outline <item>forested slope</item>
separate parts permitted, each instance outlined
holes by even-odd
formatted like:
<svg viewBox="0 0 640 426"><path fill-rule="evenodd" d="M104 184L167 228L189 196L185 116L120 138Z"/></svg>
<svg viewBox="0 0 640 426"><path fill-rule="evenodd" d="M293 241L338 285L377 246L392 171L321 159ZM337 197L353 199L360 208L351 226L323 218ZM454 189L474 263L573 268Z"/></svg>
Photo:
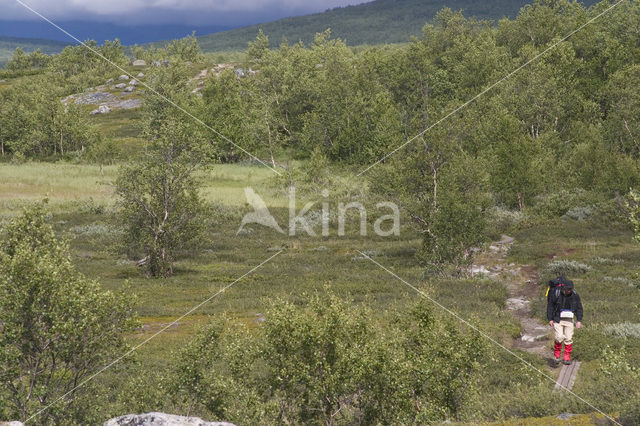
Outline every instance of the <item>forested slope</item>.
<svg viewBox="0 0 640 426"><path fill-rule="evenodd" d="M354 6L336 8L320 13L282 19L223 32L201 36L197 39L204 51L219 51L245 49L248 41L254 40L260 28L277 45L283 37L292 42L302 41L308 43L312 41L314 34L331 28L333 36L343 39L350 45L394 43L408 41L411 35L419 36L424 23L431 21L440 9L448 7L455 11L462 10L466 16L471 16L483 19L497 20L506 17L514 17L523 6L533 1L525 0L492 0L486 1L464 0L378 0ZM592 0L581 2L587 6L596 2Z"/></svg>

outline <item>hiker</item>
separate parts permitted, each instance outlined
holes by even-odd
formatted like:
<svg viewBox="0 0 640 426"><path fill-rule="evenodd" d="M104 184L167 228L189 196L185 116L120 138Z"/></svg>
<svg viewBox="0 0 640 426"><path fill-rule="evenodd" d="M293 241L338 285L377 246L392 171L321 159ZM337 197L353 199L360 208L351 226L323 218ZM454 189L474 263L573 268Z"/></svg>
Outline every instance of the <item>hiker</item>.
<svg viewBox="0 0 640 426"><path fill-rule="evenodd" d="M562 345L564 342L564 355L562 360L563 364L567 365L571 364L571 355L573 343L572 339L574 330L574 317L576 321L575 328L581 328L581 323L583 315L583 309L579 295L574 290L574 283L564 277L558 277L557 279L550 281L547 296L547 318L551 327L553 327L555 332L554 351L555 365L559 364L562 351Z"/></svg>

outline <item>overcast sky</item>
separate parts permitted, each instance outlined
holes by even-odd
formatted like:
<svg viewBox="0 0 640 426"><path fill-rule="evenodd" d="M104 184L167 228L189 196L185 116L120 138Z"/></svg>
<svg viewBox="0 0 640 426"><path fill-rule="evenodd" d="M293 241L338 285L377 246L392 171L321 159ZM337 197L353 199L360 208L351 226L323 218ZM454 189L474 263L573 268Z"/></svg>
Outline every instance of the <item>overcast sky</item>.
<svg viewBox="0 0 640 426"><path fill-rule="evenodd" d="M368 0L20 0L53 21L86 20L124 25L147 24L165 24L220 25L233 26L257 22L263 22L283 17L323 11L330 8L362 3ZM0 20L35 20L39 18L27 10L15 0L0 0Z"/></svg>

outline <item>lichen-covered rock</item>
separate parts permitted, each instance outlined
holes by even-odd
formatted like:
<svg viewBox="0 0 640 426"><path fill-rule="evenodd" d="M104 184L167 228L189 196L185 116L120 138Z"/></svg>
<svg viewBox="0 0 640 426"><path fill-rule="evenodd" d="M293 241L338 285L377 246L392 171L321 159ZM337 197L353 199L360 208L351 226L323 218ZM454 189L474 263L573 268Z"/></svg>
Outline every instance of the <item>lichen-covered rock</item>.
<svg viewBox="0 0 640 426"><path fill-rule="evenodd" d="M145 66L147 65L146 61L141 59L138 59L132 62L133 67L134 66Z"/></svg>
<svg viewBox="0 0 640 426"><path fill-rule="evenodd" d="M231 423L225 422L209 422L196 417L188 417L157 412L142 414L130 414L111 419L105 422L103 426L236 426Z"/></svg>
<svg viewBox="0 0 640 426"><path fill-rule="evenodd" d="M102 114L106 114L110 112L111 112L111 108L110 108L106 105L100 105L98 108L90 112L90 115Z"/></svg>

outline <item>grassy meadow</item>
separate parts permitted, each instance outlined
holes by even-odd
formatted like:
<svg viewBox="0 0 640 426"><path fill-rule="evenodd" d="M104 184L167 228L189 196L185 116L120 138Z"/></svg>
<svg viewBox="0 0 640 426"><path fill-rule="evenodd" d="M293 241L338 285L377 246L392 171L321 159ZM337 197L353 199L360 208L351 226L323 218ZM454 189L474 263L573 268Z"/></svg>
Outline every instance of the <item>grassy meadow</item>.
<svg viewBox="0 0 640 426"><path fill-rule="evenodd" d="M638 218L635 234L628 217L634 205L623 205L640 181L638 143L620 132L615 112L639 129L637 97L625 97L640 83L640 67L629 59L630 69L606 69L598 64L626 64L627 56L601 56L611 45L632 53L637 34L618 40L622 27L635 28L621 20L601 46L589 39L573 47L565 40L568 61L543 62L521 81L515 77L485 96L493 96L433 131L419 143L410 144L362 178L355 174L423 127L422 120L448 116L449 106L462 105L494 80L544 48L567 20L564 13L528 16L552 2L540 2L537 10L524 9L522 19L494 28L446 11L441 15L449 24L426 29L422 39L390 48L356 48L321 37L311 50L292 46L273 51L252 49L185 56L196 39L175 43L184 57L172 53L170 67L122 67L133 75L145 71L139 81L174 81L178 101L202 95L199 112L229 125L230 139L257 142L247 150L282 164L283 177L257 162L243 161L220 145L213 155L230 163L209 165L194 172L206 213L196 246L181 251L169 278L150 278L122 248L124 224L119 221L115 183L122 165L135 159L172 163L175 147L214 143L214 135L200 135L189 126L193 123L146 100L144 108L89 115L98 105L82 105L76 121L60 124L60 148L65 130L70 135L63 154L56 147L58 123L49 112L67 116L46 71L26 70L0 82L0 96L7 95L0 111L0 136L7 149L0 158L0 226L8 223L31 204L46 200L47 219L59 237L68 241L74 267L105 290L125 293L134 303L138 326L124 337L131 348L141 344L129 358L100 374L79 398L95 398L94 417L104 420L124 414L157 411L185 415L185 404L169 391L168 377L175 372L177 355L205 325L222 318L249 327L248 336L258 335L278 320L270 308L281 300L306 309L313 295L331 293L348 302L348 308L370 307L370 324L386 333L398 325L398 314L409 312L421 297L411 285L434 300L432 313L471 334L465 319L501 345L483 338L482 360L468 370L474 375L455 402L456 414L432 413L435 419L463 419L474 424L609 424L602 412L630 425L640 423L640 239L640 195L635 206ZM582 362L572 393L551 393L560 369L552 366L553 333L544 341L546 356L521 350L522 320L508 307L516 286L530 301L532 317L546 325L546 283L561 272L574 282L584 307L583 328L575 331L572 358ZM252 211L244 192L249 187L259 195L282 228L288 230L290 205L286 187L296 182L296 214L312 202L308 217L318 236L300 230L292 236L255 223L240 227L244 215ZM56 65L66 77L64 95L91 91L122 71L97 67L74 76L73 67L86 62L80 50ZM402 204L400 236L375 236L374 222L389 211L375 207L382 199ZM367 207L367 235L361 235L356 210L347 213L345 235L339 235L338 204L358 201ZM452 358L467 359L465 349L416 340L417 353L428 349L462 372ZM230 71L201 78L201 72L225 61L260 71L251 77L238 77ZM458 385L430 359L418 368L444 378L442 388L432 387L425 395L450 393ZM253 405L278 413L277 387L257 379L267 402ZM196 353L215 360L207 368L215 380L234 368L212 354ZM47 105L29 94L31 82L56 94ZM162 121L163 138L143 138L142 125ZM436 75L434 98L414 97L425 89L416 82ZM451 274L470 252L483 273L467 274L467 264ZM492 244L505 235L515 238L503 258ZM321 235L321 205L329 205L329 235ZM208 407L190 414L236 421ZM528 47L531 22L539 26L541 40ZM402 352L400 340L368 339L389 344L383 350ZM425 412L439 405L413 392L416 409L425 400ZM169 193L164 175L145 186ZM164 223L155 235L137 240L153 246L166 229ZM13 115L27 97L34 114ZM154 157L153 144L172 148L166 156ZM127 98L143 98L146 89L141 83ZM393 375L380 368L380 382L393 382ZM227 289L187 316L183 315L231 284ZM407 285L368 259L367 255L406 281ZM142 160L134 171L152 168ZM299 424L320 424L293 416ZM594 29L594 41L607 32ZM191 157L198 165L204 150ZM148 50L148 60L163 52ZM407 74L394 71L404 64ZM540 93L546 102L534 102ZM567 420L557 415L575 414Z"/></svg>
<svg viewBox="0 0 640 426"><path fill-rule="evenodd" d="M251 209L246 205L243 188L251 185L263 198L280 224L286 224L288 199L274 189L272 171L255 165L216 165L201 176L206 184L202 194L214 207L203 246L176 264L176 275L166 279L146 279L131 260L125 258L112 248L118 232L113 213L116 201L111 184L117 173L117 166L29 162L21 164L0 164L0 213L4 222L18 213L25 204L47 197L55 230L70 241L73 258L80 271L111 291L125 290L135 296L141 328L129 337L131 345L145 339L281 249L281 254L139 349L135 355L139 367L132 371L115 369L98 380L121 380L120 374L126 374L131 383L153 376L171 361L171 354L183 345L198 327L216 316L225 315L250 325L259 323L268 301L279 298L304 304L309 295L329 289L339 295L372 305L382 317L391 309L400 309L418 297L414 291L355 252L361 250L509 347L520 332L520 323L504 308L507 294L503 281L479 277L460 279L428 276L413 257L421 242L419 235L404 223L400 237L359 236L356 221L348 221L346 236L339 238L333 221L329 237L286 236L259 225L248 225L244 232L236 235L242 216ZM615 379L625 368L640 364L640 337L614 337L606 327L624 322L640 324L638 262L640 258L640 246L632 240L632 233L623 227L612 228L596 221L579 222L550 219L521 224L505 230L517 239L505 261L534 266L543 278L551 261L573 261L589 267L588 272L570 274L584 301L585 327L576 333L574 356L583 363L573 391L607 412L620 410L620 397L625 394L626 383ZM552 383L527 367L498 347L491 347L480 383L481 392L473 407L478 418L489 419L551 415L562 411L591 413L591 409L568 395L551 404ZM551 376L558 374L544 359L519 351L520 356ZM533 302L535 315L544 320L544 285L539 285L539 298ZM627 364L606 356L624 350ZM149 408L150 401L140 401L140 409Z"/></svg>

